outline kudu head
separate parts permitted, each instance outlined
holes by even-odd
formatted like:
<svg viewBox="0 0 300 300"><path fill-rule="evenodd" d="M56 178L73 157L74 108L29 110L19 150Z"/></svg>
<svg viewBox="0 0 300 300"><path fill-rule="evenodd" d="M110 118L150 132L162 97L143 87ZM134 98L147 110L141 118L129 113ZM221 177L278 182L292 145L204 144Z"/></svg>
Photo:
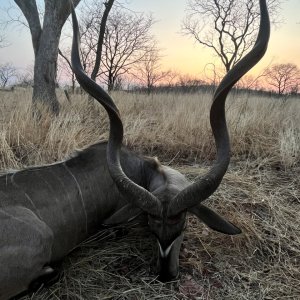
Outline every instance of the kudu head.
<svg viewBox="0 0 300 300"><path fill-rule="evenodd" d="M228 167L230 156L230 146L225 115L225 101L228 94L234 84L262 58L267 48L270 31L269 17L267 9L266 0L259 0L261 17L258 37L252 50L226 74L214 94L210 114L210 122L217 149L216 159L211 168L203 177L190 184L182 174L170 168L161 166L153 161L146 171L149 183L146 189L136 184L125 175L120 162L120 153L123 137L123 127L118 109L109 95L85 74L82 68L79 56L79 36L78 25L74 9L72 10L73 28L72 66L80 85L106 109L110 120L110 131L107 149L107 160L110 173L121 193L126 197L128 204L112 216L107 223L119 223L127 221L141 212L147 213L149 226L151 230L157 238L159 251L159 280L168 281L177 277L179 268L179 252L183 237L187 212L194 214L209 227L220 232L233 235L242 232L238 228L201 203L211 195L218 187Z"/></svg>

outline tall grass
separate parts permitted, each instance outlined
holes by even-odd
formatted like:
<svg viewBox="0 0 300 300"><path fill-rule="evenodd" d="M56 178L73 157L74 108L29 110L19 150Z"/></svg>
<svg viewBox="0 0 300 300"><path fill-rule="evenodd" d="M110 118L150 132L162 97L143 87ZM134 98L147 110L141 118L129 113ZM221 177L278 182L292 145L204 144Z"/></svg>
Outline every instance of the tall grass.
<svg viewBox="0 0 300 300"><path fill-rule="evenodd" d="M152 97L135 95L132 100L132 95L122 95L118 94L116 98L126 125L126 141L130 146L140 148L148 152L161 155L167 160L175 156L184 159L195 161L213 159L216 154L209 123L209 111L211 103L212 94L174 95L170 94L164 95L156 95ZM287 167L296 164L300 157L300 99L283 100L242 94L240 95L231 95L228 100L226 108L232 147L232 156L237 159L256 159L271 162L281 163Z"/></svg>
<svg viewBox="0 0 300 300"><path fill-rule="evenodd" d="M77 95L73 96L71 104L67 102L61 93L61 112L59 118L53 118L45 112L39 122L33 121L30 109L31 90L18 90L14 93L7 93L0 96L0 122L1 128L0 159L0 169L20 167L24 165L38 164L62 159L76 149L107 138L108 134L108 117L98 103L93 106L89 105L85 96ZM207 93L199 94L162 94L150 96L120 92L113 95L120 110L125 128L125 134L124 143L133 149L144 154L159 156L163 161L200 162L214 159L215 149L209 123L209 112L212 95ZM300 99L292 98L284 100L242 94L229 96L226 108L232 147L232 157L237 160L256 160L263 163L280 164L287 168L299 163L300 153Z"/></svg>

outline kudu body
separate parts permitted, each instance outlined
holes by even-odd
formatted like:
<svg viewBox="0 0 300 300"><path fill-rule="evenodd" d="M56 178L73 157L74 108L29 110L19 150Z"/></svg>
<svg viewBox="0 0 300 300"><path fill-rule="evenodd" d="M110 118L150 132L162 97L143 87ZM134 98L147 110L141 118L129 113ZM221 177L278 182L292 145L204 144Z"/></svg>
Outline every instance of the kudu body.
<svg viewBox="0 0 300 300"><path fill-rule="evenodd" d="M140 157L125 149L122 150L123 128L118 110L109 95L94 82L88 78L82 69L79 57L78 46L79 32L75 13L72 9L73 27L72 66L80 85L105 107L110 119L110 134L108 142L96 144L78 153L73 157L63 162L47 166L37 167L0 176L0 300L7 299L25 290L37 280L50 277L53 272L50 265L63 257L81 242L97 231L102 224L110 224L125 223L142 212L147 214L149 226L157 239L159 252L158 259L160 280L165 281L175 278L178 274L179 254L187 212L193 213L212 229L228 234L240 233L239 229L205 206L200 203L209 197L218 187L228 167L230 150L224 109L226 97L232 86L261 59L266 49L269 35L269 20L265 0L260 0L261 14L261 23L258 38L254 47L224 78L215 93L211 109L210 120L217 147L217 158L211 169L205 176L193 183L189 182L181 173L160 164L157 160Z"/></svg>
<svg viewBox="0 0 300 300"><path fill-rule="evenodd" d="M50 264L61 259L80 243L95 233L106 219L127 203L119 192L108 171L106 159L106 149L107 143L98 143L78 153L71 158L63 162L51 165L31 168L13 173L4 174L0 178L0 300L7 299L27 289L32 282L41 277L51 277L52 270ZM143 173L155 168L153 163L149 160L144 160L125 150L122 153L122 164L127 175L138 184L143 185Z"/></svg>

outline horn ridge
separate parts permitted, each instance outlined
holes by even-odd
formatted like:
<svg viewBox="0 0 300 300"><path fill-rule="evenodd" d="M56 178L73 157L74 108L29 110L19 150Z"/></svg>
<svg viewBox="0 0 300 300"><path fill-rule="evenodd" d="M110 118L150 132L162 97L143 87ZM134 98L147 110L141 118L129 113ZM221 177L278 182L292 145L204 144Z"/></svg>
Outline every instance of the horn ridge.
<svg viewBox="0 0 300 300"><path fill-rule="evenodd" d="M270 33L270 24L266 0L259 0L261 17L258 36L256 41L251 51L234 66L225 76L219 85L214 95L210 113L210 118L211 126L215 140L217 151L217 155L216 160L208 173L204 176L180 192L171 202L168 209L168 215L175 215L182 211L192 207L198 204L209 197L218 187L227 170L230 160L230 144L225 113L225 104L226 98L233 85L259 61L264 55L267 49Z"/></svg>
<svg viewBox="0 0 300 300"><path fill-rule="evenodd" d="M161 207L160 203L156 197L142 187L136 184L130 179L126 175L123 171L120 161L120 154L123 138L123 126L119 111L111 97L94 81L85 74L82 67L79 54L79 27L73 4L71 3L73 30L73 37L71 57L72 68L80 85L87 92L98 102L104 107L108 114L110 123L110 129L107 150L107 156L108 168L111 176L120 191L130 203L151 214L156 215L161 213Z"/></svg>

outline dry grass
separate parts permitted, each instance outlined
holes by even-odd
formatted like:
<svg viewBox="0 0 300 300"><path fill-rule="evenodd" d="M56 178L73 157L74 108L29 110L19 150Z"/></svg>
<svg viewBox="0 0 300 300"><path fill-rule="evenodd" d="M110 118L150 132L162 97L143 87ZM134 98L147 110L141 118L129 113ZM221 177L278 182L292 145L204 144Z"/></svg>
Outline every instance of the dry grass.
<svg viewBox="0 0 300 300"><path fill-rule="evenodd" d="M1 129L0 162L1 169L11 166L16 167L31 164L38 164L61 159L77 148L81 148L87 145L107 138L108 125L106 114L98 104L93 107L88 106L85 97L75 94L71 106L61 94L62 105L60 117L54 120L46 115L38 124L31 119L30 107L31 90L18 90L14 93L8 93L0 94L0 119ZM122 116L125 127L125 143L131 148L144 154L157 155L164 161L195 162L214 159L215 149L212 140L208 117L211 100L211 94L187 95L170 94L150 96L122 93L118 93L114 95ZM257 160L263 164L279 164L287 168L297 165L300 158L300 101L296 98L291 98L287 100L273 99L243 94L229 97L227 105L227 114L231 139L233 158L239 160Z"/></svg>
<svg viewBox="0 0 300 300"><path fill-rule="evenodd" d="M155 262L153 256L156 244L145 227L132 225L126 229L120 228L103 231L66 258L63 263L61 280L48 288L42 289L30 299L204 299L300 299L300 181L299 177L300 139L300 99L291 99L285 102L280 100L243 95L230 98L227 107L232 143L233 162L219 189L207 203L243 229L243 234L232 238L209 230L194 218L190 217L180 259L181 275L178 281L168 284L161 284L155 280ZM151 97L121 93L115 95L125 123L126 143L132 148L145 154L156 155L180 170L192 179L206 169L214 155L214 149L207 120L210 100L210 95L159 95ZM102 110L83 106L81 96L74 97L72 106L63 100L61 116L54 120L45 116L38 125L32 121L29 107L31 92L18 90L13 94L0 95L0 110L1 130L0 157L1 169L14 168L58 160L72 152L75 148L79 148L107 137L107 118Z"/></svg>

